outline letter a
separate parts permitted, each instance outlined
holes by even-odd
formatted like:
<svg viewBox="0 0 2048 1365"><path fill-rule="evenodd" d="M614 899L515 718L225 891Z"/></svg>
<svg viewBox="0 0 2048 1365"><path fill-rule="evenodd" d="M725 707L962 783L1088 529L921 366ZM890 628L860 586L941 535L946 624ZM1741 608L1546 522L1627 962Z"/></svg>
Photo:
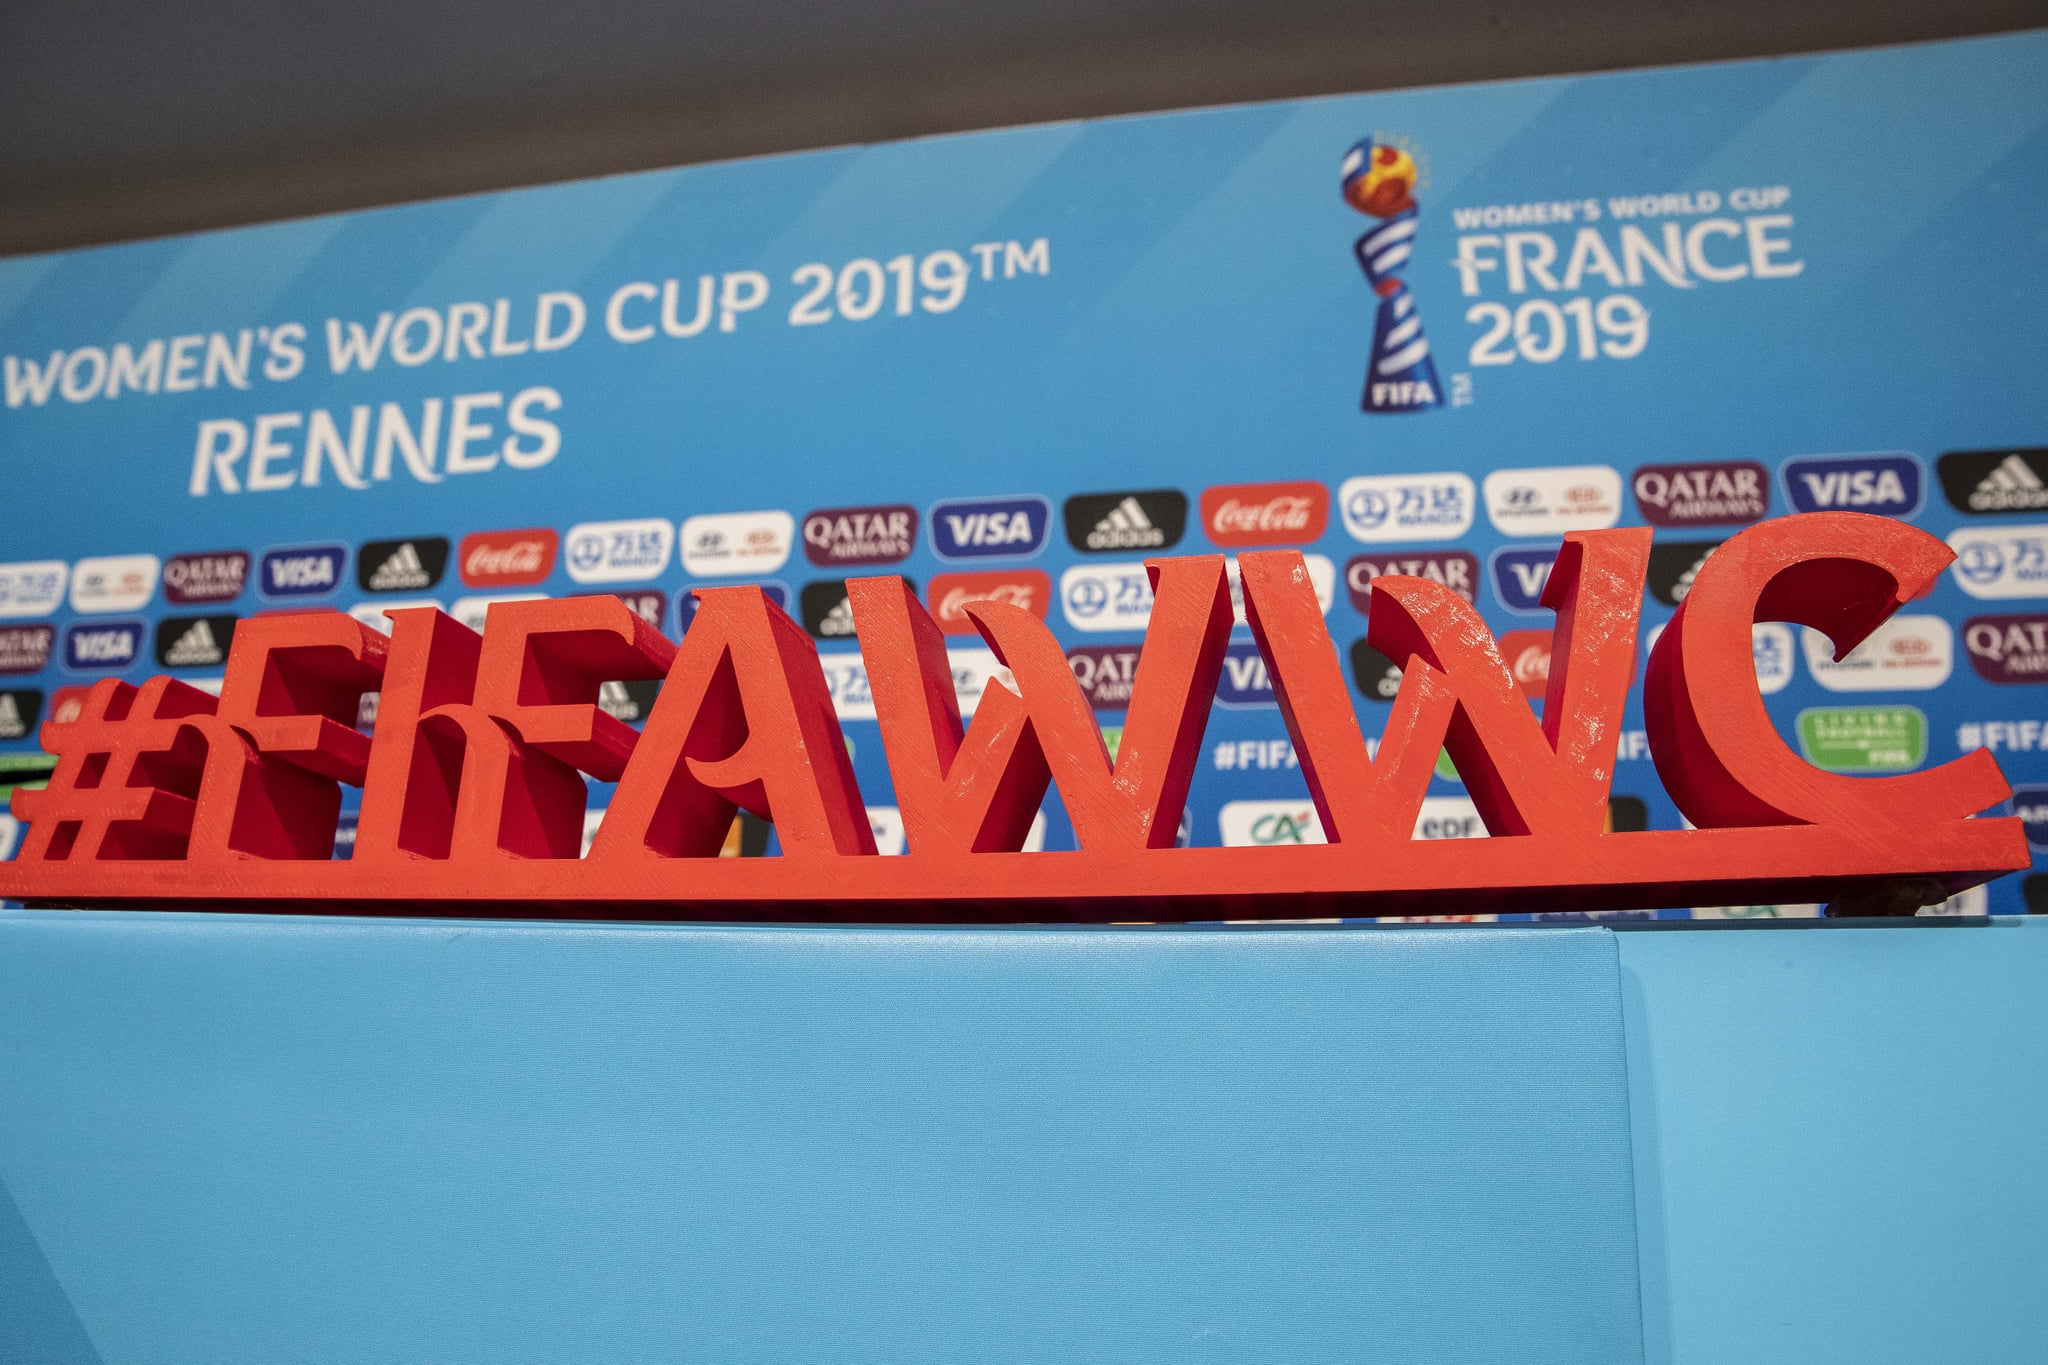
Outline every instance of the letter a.
<svg viewBox="0 0 2048 1365"><path fill-rule="evenodd" d="M716 856L738 807L773 822L785 857L821 857L875 854L875 844L812 640L756 587L696 589L700 605L591 849L590 861Z"/></svg>

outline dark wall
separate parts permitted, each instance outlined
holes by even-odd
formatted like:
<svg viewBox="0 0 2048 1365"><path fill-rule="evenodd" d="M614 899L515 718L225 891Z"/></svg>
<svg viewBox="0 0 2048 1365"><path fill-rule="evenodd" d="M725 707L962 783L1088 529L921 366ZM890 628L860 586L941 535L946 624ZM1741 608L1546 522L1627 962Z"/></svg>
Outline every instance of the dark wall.
<svg viewBox="0 0 2048 1365"><path fill-rule="evenodd" d="M999 125L1217 103L1880 44L2048 24L2048 0L1705 0L1546 0L1522 5L1500 0L1047 0L1031 5L972 4L961 0L497 0L392 0L283 4L241 0L0 0L0 255L658 166Z"/></svg>

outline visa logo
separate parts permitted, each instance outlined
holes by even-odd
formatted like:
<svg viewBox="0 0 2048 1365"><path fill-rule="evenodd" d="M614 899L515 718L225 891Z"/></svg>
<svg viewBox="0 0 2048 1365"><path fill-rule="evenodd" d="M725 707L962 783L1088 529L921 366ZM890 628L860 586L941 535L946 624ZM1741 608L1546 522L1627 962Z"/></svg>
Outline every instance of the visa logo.
<svg viewBox="0 0 2048 1365"><path fill-rule="evenodd" d="M1050 505L1044 498L1032 497L994 500L935 503L929 517L935 553L941 558L952 559L1034 555L1043 548L1049 527Z"/></svg>
<svg viewBox="0 0 2048 1365"><path fill-rule="evenodd" d="M288 597L318 595L332 592L338 583L347 551L341 545L268 551L262 558L258 585L264 595L270 597Z"/></svg>
<svg viewBox="0 0 2048 1365"><path fill-rule="evenodd" d="M1907 517L1919 510L1922 498L1922 475L1918 461L1908 454L1891 454L1847 457L1802 457L1787 462L1782 469L1789 498L1797 512L1848 510Z"/></svg>
<svg viewBox="0 0 2048 1365"><path fill-rule="evenodd" d="M110 625L73 626L66 636L66 662L70 668L81 670L119 669L135 661L142 632L141 623L130 622Z"/></svg>
<svg viewBox="0 0 2048 1365"><path fill-rule="evenodd" d="M1542 610L1541 597L1560 547L1518 547L1497 551L1491 558L1492 576L1496 593L1503 605L1514 612L1535 613Z"/></svg>
<svg viewBox="0 0 2048 1365"><path fill-rule="evenodd" d="M1228 707L1268 707L1276 705L1276 698L1266 663L1256 644L1251 642L1237 642L1230 645L1224 659L1216 695L1216 703Z"/></svg>

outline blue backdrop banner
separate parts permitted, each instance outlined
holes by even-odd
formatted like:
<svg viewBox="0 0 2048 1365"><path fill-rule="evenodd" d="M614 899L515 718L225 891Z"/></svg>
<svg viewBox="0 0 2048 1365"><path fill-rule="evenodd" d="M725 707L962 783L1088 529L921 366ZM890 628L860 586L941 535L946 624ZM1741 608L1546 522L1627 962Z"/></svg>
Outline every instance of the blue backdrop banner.
<svg viewBox="0 0 2048 1365"><path fill-rule="evenodd" d="M1470 596L1500 635L1519 679L1540 695L1550 623L1537 598L1559 536L1579 528L1655 526L1645 647L1713 548L1748 522L1793 511L1851 509L1910 519L1956 547L1951 575L1843 662L1798 627L1758 626L1756 672L1786 739L1823 768L1876 775L1993 749L2048 848L2048 394L2039 372L2048 348L2048 34L1813 57L1294 102L1012 130L673 170L0 262L0 785L36 778L35 729L99 676L217 678L237 619L262 610L440 604L468 620L509 595L616 591L673 635L688 626L693 585L764 582L818 639L882 848L903 846L842 584L850 574L903 573L956 638L955 671L969 705L1000 671L959 608L995 596L1045 615L1114 741L1150 602L1145 556L1294 546L1306 553L1369 734L1385 720L1391 665L1362 642L1372 577L1418 572ZM1228 665L1183 834L1197 845L1320 839L1305 787L1248 632ZM1675 827L1632 707L1615 780L1616 828ZM1417 828L1425 838L1484 835L1453 769L1443 764ZM2048 907L2048 883L2014 876L1951 909ZM618 715L644 718L650 685L608 689ZM1072 843L1055 798L1034 840ZM770 846L741 828L733 852Z"/></svg>

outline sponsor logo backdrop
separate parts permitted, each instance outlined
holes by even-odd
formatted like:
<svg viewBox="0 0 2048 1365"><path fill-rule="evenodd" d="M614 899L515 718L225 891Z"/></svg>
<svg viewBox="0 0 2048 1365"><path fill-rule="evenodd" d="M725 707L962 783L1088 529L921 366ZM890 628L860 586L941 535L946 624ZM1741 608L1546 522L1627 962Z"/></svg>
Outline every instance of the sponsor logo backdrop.
<svg viewBox="0 0 2048 1365"><path fill-rule="evenodd" d="M965 711L1003 675L963 615L977 599L1020 604L1056 631L1114 750L1151 599L1146 554L1303 550L1367 732L1376 736L1400 678L1362 639L1375 575L1419 572L1470 597L1494 629L1519 682L1540 694L1551 625L1540 591L1559 536L1577 527L1656 527L1643 649L1715 546L1762 516L1838 508L1901 517L1949 541L1960 560L1929 596L1844 661L1796 626L1758 627L1756 669L1787 744L1841 772L1894 773L1992 747L2038 826L2048 799L2048 301L2047 34L1794 59L1306 101L1016 130L690 168L1 262L0 755L32 778L36 721L66 713L93 679L170 671L211 686L237 621L260 611L341 608L379 624L386 609L431 602L472 621L517 595L616 592L672 636L693 616L692 587L763 582L817 640L884 846L903 843L843 584L848 574L903 573L945 622ZM1193 844L1321 838L1265 669L1239 629L1182 831ZM1675 827L1633 707L1613 782L1617 828ZM1456 770L1442 763L1416 827L1423 838L1480 834ZM637 681L605 689L616 715L642 723L659 689ZM2017 876L1962 908L2024 909ZM1072 846L1055 797L1033 840ZM749 826L730 851L760 853L770 837Z"/></svg>

